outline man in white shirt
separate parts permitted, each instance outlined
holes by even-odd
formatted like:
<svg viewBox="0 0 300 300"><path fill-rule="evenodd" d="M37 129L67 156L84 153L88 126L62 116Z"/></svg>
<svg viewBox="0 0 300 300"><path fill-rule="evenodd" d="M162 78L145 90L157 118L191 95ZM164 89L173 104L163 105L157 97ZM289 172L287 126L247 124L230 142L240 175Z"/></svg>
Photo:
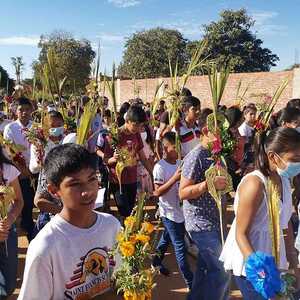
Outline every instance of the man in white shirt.
<svg viewBox="0 0 300 300"><path fill-rule="evenodd" d="M17 106L16 110L17 120L12 122L5 126L3 135L5 139L9 140L16 144L23 146L25 150L22 153L24 157L26 162L26 166L18 166L21 172L20 179L20 184L22 191L24 201L24 205L22 213L21 227L27 232L27 236L29 241L33 238L34 226L32 215L32 211L34 206L33 202L34 196L34 190L31 184L29 168L30 154L30 145L25 136L23 132L23 128L30 128L32 124L31 118L32 108L32 104L30 100L24 97L20 97L15 101Z"/></svg>

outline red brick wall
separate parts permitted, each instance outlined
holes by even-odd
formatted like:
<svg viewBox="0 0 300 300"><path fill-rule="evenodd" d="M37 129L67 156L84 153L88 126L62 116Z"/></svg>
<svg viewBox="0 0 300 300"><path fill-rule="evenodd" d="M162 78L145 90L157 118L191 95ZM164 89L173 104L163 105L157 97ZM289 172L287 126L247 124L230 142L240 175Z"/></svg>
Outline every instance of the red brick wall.
<svg viewBox="0 0 300 300"><path fill-rule="evenodd" d="M281 72L268 72L246 73L241 73L231 74L230 76L223 96L222 103L228 106L233 105L236 94L239 81L242 80L242 86L241 90L242 92L249 83L250 85L246 97L247 102L258 102L258 97L253 96L260 94L265 93L271 96L273 95L276 89L283 79L288 78L289 80L289 84L283 93L278 104L278 108L284 106L287 101L292 98L293 88L293 71L285 71ZM187 86L193 94L201 100L203 108L210 106L211 97L209 87L208 76L194 76L189 79ZM136 80L135 84L139 90L139 96L144 100L151 101L154 95L155 89L159 79L149 79L145 80ZM129 99L134 98L134 84L132 80L123 80L120 82L121 94L121 98L120 96L121 103ZM163 78L165 83L169 83L170 78Z"/></svg>

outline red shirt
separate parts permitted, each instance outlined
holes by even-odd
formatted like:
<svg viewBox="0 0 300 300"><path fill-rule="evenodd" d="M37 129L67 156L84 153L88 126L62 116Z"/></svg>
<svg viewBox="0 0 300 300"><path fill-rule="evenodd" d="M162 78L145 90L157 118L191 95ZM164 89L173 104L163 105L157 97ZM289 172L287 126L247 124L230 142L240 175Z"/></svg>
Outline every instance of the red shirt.
<svg viewBox="0 0 300 300"><path fill-rule="evenodd" d="M138 152L143 149L143 144L140 133L132 134L125 133L123 127L119 132L119 139L117 147L119 148L119 149L124 147L128 148L129 152L138 159ZM136 183L137 181L137 164L136 166L128 167L124 168L121 180L122 184L127 184ZM114 165L110 167L110 172L113 178L112 179L113 182L117 183L118 181L116 177L115 170L115 165ZM111 157L113 156L113 150L112 150L110 145L107 145L105 151L106 154Z"/></svg>

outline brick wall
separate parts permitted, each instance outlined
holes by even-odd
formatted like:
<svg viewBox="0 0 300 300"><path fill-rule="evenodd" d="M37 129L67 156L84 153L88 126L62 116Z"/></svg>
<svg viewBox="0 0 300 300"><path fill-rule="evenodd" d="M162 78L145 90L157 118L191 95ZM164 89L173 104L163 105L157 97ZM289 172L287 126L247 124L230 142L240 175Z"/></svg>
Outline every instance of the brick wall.
<svg viewBox="0 0 300 300"><path fill-rule="evenodd" d="M283 93L278 104L278 108L284 106L286 102L294 96L295 98L295 92L293 95L293 85L297 84L298 82L294 76L296 74L297 68L292 71L274 72L240 73L232 74L230 76L223 96L222 103L229 106L232 105L236 95L238 85L240 80L242 81L242 86L241 90L242 92L249 83L249 88L246 96L247 102L257 102L259 97L257 95L265 93L271 96L283 79L288 78L289 80L289 84ZM162 80L169 85L171 79L167 78L158 79L136 80L134 84L133 80L121 80L117 85L117 90L119 88L118 94L120 103L132 98L134 98L134 85L137 86L135 90L139 89L139 96L144 100L151 101L155 91L156 85ZM187 85L194 95L200 99L202 103L202 107L206 107L210 106L211 97L209 87L208 76L192 76Z"/></svg>

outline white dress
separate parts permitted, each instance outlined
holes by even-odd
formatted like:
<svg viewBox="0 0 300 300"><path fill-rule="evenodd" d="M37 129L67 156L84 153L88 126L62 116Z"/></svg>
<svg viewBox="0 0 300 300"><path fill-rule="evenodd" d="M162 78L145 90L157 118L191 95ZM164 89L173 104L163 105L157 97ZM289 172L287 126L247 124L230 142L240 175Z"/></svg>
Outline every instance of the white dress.
<svg viewBox="0 0 300 300"><path fill-rule="evenodd" d="M269 230L269 224L267 200L266 193L264 191L264 196L260 206L256 213L248 235L249 240L254 250L263 252L272 256L272 242ZM236 218L235 218L231 227L220 257L220 260L224 262L224 266L225 270L232 270L235 276L246 276L245 269L245 262L242 254L236 241ZM288 228L288 223L291 217L293 208L292 203L291 188L289 179L282 177L282 189L283 201L280 201L280 225L281 229L280 246L280 253L279 270L288 270L288 263L286 257L285 243L284 240L282 230ZM244 176L240 184L244 181L246 177L253 175L259 177L264 184L266 191L267 179L260 171L256 170ZM239 184L234 202L234 210L236 215L239 199Z"/></svg>

